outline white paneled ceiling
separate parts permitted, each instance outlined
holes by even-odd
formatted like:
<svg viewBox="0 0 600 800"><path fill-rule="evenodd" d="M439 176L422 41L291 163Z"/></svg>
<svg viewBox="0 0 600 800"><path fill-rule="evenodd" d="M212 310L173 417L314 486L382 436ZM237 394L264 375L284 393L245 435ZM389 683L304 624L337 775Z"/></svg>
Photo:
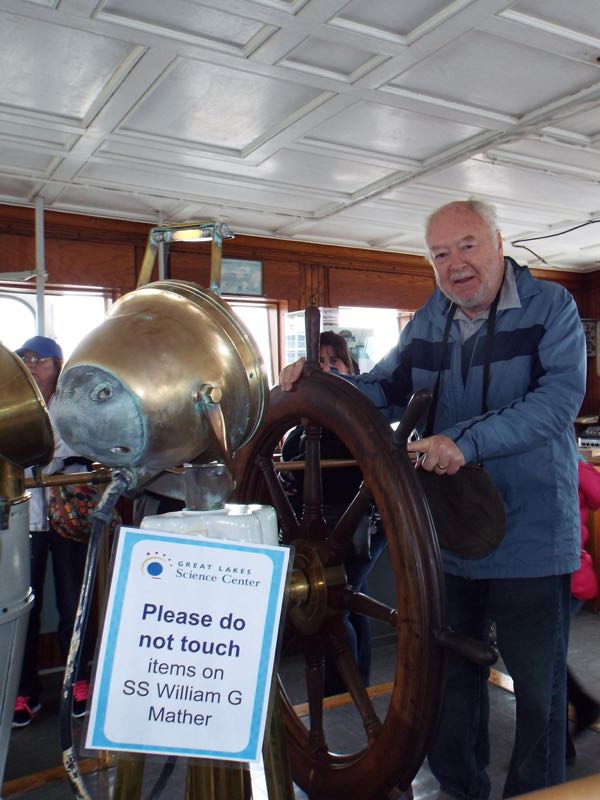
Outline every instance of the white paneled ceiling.
<svg viewBox="0 0 600 800"><path fill-rule="evenodd" d="M595 0L167 0L0 0L0 203L31 205L41 196L47 209L164 223L208 219L226 221L234 232L421 254L425 216L440 203L475 195L496 203L507 242L525 238L534 254L510 244L507 251L528 264L586 271L600 268L600 224L584 224L600 218L600 3Z"/></svg>

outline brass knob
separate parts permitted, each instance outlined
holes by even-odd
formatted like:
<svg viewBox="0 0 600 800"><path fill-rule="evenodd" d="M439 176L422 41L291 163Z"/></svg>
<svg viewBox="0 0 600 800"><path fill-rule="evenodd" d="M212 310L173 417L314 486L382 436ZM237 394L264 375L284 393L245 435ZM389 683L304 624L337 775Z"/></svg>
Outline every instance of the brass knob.
<svg viewBox="0 0 600 800"><path fill-rule="evenodd" d="M198 393L199 399L202 397L203 398L214 404L217 404L221 402L223 394L220 387L209 384L204 384L200 389Z"/></svg>

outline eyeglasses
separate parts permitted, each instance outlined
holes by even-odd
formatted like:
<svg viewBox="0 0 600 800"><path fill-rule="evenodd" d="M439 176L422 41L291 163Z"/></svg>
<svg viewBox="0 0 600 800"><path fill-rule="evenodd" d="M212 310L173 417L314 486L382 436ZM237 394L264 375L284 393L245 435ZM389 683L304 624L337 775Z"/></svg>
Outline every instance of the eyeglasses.
<svg viewBox="0 0 600 800"><path fill-rule="evenodd" d="M51 359L51 357L40 357L36 355L23 355L19 358L27 365L33 366Z"/></svg>

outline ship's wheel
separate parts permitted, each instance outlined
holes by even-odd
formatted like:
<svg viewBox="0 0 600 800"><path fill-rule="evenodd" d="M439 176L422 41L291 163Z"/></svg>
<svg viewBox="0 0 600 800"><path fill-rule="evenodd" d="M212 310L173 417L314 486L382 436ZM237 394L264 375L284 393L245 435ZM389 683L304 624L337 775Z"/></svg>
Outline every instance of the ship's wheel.
<svg viewBox="0 0 600 800"><path fill-rule="evenodd" d="M348 381L321 371L316 361L305 363L303 375L290 393L273 388L267 413L255 438L235 455L236 501L240 502L268 502L277 510L282 544L295 547L294 569L280 664L285 662L285 653L293 652L305 662L305 707L295 706L286 690L282 666L279 672L286 740L294 781L314 800L345 800L360 796L361 800L381 800L399 795L394 787L408 788L423 760L434 729L443 687L444 655L435 638L444 625L443 584L437 542L425 500L404 447L395 446L392 430L368 400ZM356 593L347 585L344 562L357 522L373 500L378 510L387 541L387 553L394 581L395 607L389 607L368 596ZM387 708L380 710L373 695L362 685L358 668L347 643L343 616L350 611L387 623L395 641L395 666ZM361 489L333 529L328 528L322 517L319 442L319 428L326 428L343 442L364 475ZM302 421L307 431L302 515L296 516L274 468L273 454L284 433ZM326 653L333 661L348 690L345 725L355 725L355 746L348 752L339 747L324 710L324 667Z"/></svg>

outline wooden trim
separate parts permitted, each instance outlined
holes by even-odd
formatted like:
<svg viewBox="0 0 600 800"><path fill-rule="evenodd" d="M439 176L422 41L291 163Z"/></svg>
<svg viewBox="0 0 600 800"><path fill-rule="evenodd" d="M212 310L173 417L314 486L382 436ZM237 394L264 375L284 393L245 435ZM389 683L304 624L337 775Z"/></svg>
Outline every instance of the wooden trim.
<svg viewBox="0 0 600 800"><path fill-rule="evenodd" d="M426 301L435 285L431 267L423 257L411 254L237 234L234 239L223 241L223 257L259 259L264 263L264 299L287 303L289 311L301 310L313 302L325 307L358 306L394 308L409 312L414 311ZM115 297L134 289L145 249L151 224L107 218L48 211L44 215L48 283L54 286L92 286L111 291ZM0 241L6 270L33 268L35 261L35 213L33 208L0 205ZM536 277L559 283L573 293L582 317L600 320L600 272L576 273L545 269L531 269ZM210 247L178 243L170 248L171 274L173 278L192 281L207 286L210 267ZM600 380L595 363L589 360L586 397L579 414L597 413L600 409ZM158 275L155 267L153 279Z"/></svg>
<svg viewBox="0 0 600 800"><path fill-rule="evenodd" d="M491 668L489 682L490 684L509 692L514 693L513 682L510 676ZM348 692L323 698L323 709L326 711L346 706L352 702L352 697ZM368 687L366 689L368 696L372 699L378 697L390 695L393 689L393 683L390 682ZM308 703L302 703L294 706L295 713L300 717L308 715L309 711Z"/></svg>
<svg viewBox="0 0 600 800"><path fill-rule="evenodd" d="M50 783L60 781L65 781L67 778L65 770L63 766L58 766L19 778L14 779L4 782L2 786L2 797L17 796L45 786ZM82 775L94 773L100 770L109 768L112 764L111 760L100 756L96 758L85 759L79 762L79 768Z"/></svg>

